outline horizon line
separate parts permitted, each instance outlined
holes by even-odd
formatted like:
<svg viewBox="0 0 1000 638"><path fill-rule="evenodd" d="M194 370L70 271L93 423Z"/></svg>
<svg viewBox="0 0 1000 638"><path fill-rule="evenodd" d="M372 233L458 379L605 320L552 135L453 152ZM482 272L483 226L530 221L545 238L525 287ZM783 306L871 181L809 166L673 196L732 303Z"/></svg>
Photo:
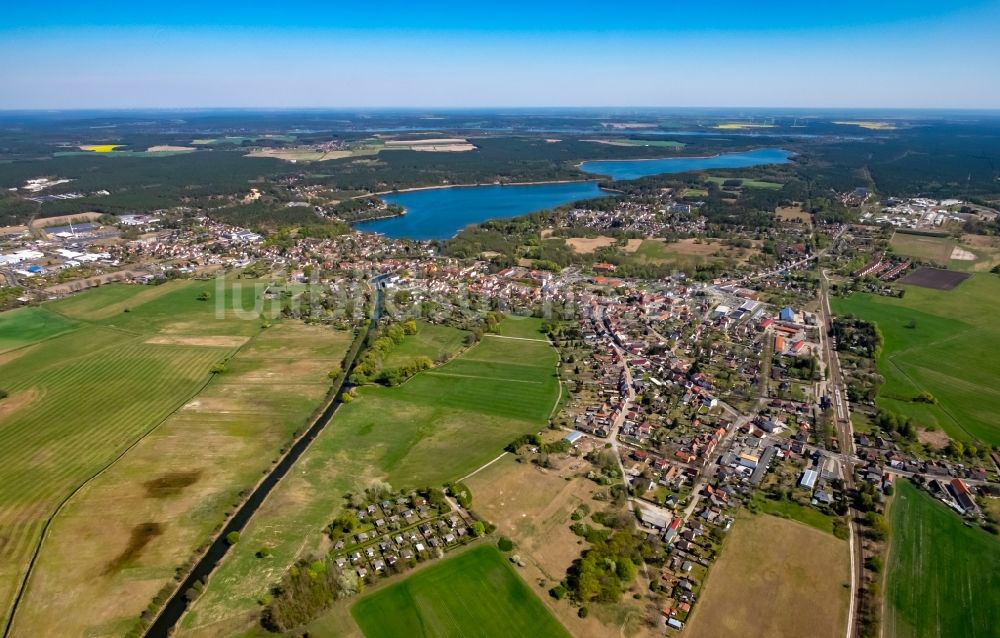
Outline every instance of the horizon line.
<svg viewBox="0 0 1000 638"><path fill-rule="evenodd" d="M349 111L353 110L396 111L430 110L445 111L524 110L634 110L638 111L677 110L746 110L855 111L859 110L876 111L981 112L1000 112L1000 106L804 106L770 105L766 106L734 105L700 105L696 106L664 105L660 106L648 105L486 105L478 106L408 105L294 106L114 106L92 107L82 106L60 107L0 107L0 113L46 113L79 112L178 111Z"/></svg>

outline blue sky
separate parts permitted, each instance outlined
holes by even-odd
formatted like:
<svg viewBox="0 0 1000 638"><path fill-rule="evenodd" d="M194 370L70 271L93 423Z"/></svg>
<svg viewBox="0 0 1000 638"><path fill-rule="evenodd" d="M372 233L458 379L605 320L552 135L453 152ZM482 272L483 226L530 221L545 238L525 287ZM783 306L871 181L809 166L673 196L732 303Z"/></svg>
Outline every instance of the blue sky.
<svg viewBox="0 0 1000 638"><path fill-rule="evenodd" d="M939 2L886 0L819 2L627 2L418 2L330 0L323 2L55 2L43 5L21 2L4 8L0 29L0 108L294 107L659 106L999 108L1000 0Z"/></svg>

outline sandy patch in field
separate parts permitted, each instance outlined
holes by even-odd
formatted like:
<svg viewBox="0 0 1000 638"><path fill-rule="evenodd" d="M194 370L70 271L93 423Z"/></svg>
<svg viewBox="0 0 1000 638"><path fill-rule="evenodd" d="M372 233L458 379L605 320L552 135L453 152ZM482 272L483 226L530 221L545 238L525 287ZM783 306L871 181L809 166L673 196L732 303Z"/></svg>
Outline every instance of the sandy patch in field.
<svg viewBox="0 0 1000 638"><path fill-rule="evenodd" d="M958 246L955 246L952 251L951 256L951 260L970 261L974 261L978 258L975 254Z"/></svg>
<svg viewBox="0 0 1000 638"><path fill-rule="evenodd" d="M181 152L198 150L194 147L184 146L160 145L157 145L147 148L147 152Z"/></svg>
<svg viewBox="0 0 1000 638"><path fill-rule="evenodd" d="M0 399L0 421L32 403L38 395L38 391L33 388L26 391L13 394L4 399Z"/></svg>
<svg viewBox="0 0 1000 638"><path fill-rule="evenodd" d="M615 244L616 240L615 238L604 236L589 238L570 238L566 239L566 243L577 253L586 254L591 253L600 248L610 246Z"/></svg>
<svg viewBox="0 0 1000 638"><path fill-rule="evenodd" d="M925 430L918 430L917 434L918 440L921 444L929 445L939 450L947 447L950 442L950 439L945 432L939 430L935 431Z"/></svg>
<svg viewBox="0 0 1000 638"><path fill-rule="evenodd" d="M635 253L639 249L644 239L628 239L623 251L627 253Z"/></svg>
<svg viewBox="0 0 1000 638"><path fill-rule="evenodd" d="M208 347L237 348L241 346L247 342L249 338L240 336L157 336L148 339L143 343L154 345L172 345L185 346Z"/></svg>
<svg viewBox="0 0 1000 638"><path fill-rule="evenodd" d="M0 353L0 366L2 366L17 359L35 346L33 345L26 346L17 348Z"/></svg>
<svg viewBox="0 0 1000 638"><path fill-rule="evenodd" d="M18 235L26 233L28 230L27 226L20 225L18 226L10 226L0 227L0 236L11 235Z"/></svg>
<svg viewBox="0 0 1000 638"><path fill-rule="evenodd" d="M185 411L200 412L222 414L238 411L239 405L235 400L223 398L202 396L191 401L180 408Z"/></svg>

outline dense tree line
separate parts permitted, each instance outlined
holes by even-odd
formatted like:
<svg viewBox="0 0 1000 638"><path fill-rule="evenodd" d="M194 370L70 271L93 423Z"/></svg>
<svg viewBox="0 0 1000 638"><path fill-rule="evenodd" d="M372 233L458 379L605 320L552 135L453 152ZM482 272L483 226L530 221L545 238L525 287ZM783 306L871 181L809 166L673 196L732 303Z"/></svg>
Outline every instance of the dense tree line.
<svg viewBox="0 0 1000 638"><path fill-rule="evenodd" d="M267 596L260 601L265 604L260 621L262 626L269 631L282 632L291 630L312 620L338 600L362 592L363 584L353 572L339 570L335 568L326 560L321 559L314 561L300 561L291 567Z"/></svg>

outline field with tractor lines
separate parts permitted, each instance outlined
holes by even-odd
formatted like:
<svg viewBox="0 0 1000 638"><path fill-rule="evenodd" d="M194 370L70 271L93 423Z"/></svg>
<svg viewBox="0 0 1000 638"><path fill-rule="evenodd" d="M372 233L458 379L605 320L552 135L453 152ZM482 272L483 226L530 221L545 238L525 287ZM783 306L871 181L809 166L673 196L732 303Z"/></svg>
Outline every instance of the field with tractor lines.
<svg viewBox="0 0 1000 638"><path fill-rule="evenodd" d="M6 625L19 590L22 594L12 626L12 635L51 635L55 632L125 634L138 620L139 614L219 524L242 490L249 489L296 430L303 428L329 391L328 371L339 366L353 335L288 321L263 330L261 321L242 320L232 309L234 299L250 309L258 292L253 287L217 289L215 282L177 281L155 287L107 286L37 308L0 315L0 320L17 328L21 344L0 355L0 379L8 397L0 401L0 600ZM225 295L224 313L218 314L213 296ZM40 319L51 329L31 331Z"/></svg>

